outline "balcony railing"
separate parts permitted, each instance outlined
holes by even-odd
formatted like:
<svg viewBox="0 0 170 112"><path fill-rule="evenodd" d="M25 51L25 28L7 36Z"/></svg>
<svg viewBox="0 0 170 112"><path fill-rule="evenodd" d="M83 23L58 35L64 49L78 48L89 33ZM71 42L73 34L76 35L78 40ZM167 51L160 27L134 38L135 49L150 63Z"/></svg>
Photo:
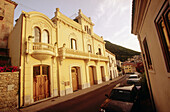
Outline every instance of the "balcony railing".
<svg viewBox="0 0 170 112"><path fill-rule="evenodd" d="M55 52L54 49L54 47L52 45L44 43L33 43L33 50L44 50L48 51Z"/></svg>
<svg viewBox="0 0 170 112"><path fill-rule="evenodd" d="M39 42L39 43L32 42L32 39L29 39L27 43L26 41L26 54L29 54L33 57L39 60L44 60L48 58L53 56L57 56L57 50L56 45L46 44L48 43L43 43Z"/></svg>
<svg viewBox="0 0 170 112"><path fill-rule="evenodd" d="M79 51L63 47L59 48L58 51L59 57L63 58L61 59L70 58L74 58L87 60L102 61L108 61L108 57L103 56L99 55L91 54L93 53L88 53L81 51Z"/></svg>
<svg viewBox="0 0 170 112"><path fill-rule="evenodd" d="M26 43L26 54L30 54L33 57L39 60L44 60L50 57L58 57L62 60L66 58L79 59L86 60L103 61L107 61L107 62L109 61L108 57L107 57L100 55L93 54L89 52L89 53L82 51L75 50L71 49L65 47L65 43L62 48L57 48L57 45L53 45L44 43L38 43L32 42L32 38L30 37L28 41Z"/></svg>

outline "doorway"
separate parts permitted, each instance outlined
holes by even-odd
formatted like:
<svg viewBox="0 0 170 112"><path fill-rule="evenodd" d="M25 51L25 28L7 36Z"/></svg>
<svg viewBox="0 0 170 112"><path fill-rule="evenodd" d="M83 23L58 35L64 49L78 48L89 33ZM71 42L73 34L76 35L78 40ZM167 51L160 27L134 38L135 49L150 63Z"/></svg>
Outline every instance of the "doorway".
<svg viewBox="0 0 170 112"><path fill-rule="evenodd" d="M102 81L105 81L105 75L104 66L99 67L101 68L101 73Z"/></svg>
<svg viewBox="0 0 170 112"><path fill-rule="evenodd" d="M33 95L34 101L37 101L45 98L50 97L50 82L49 78L50 72L49 74L50 68L48 65L36 65L38 66L34 66L33 69Z"/></svg>
<svg viewBox="0 0 170 112"><path fill-rule="evenodd" d="M72 67L71 70L72 78L72 82L73 92L78 90L79 89L79 85L78 76L79 75L78 72L78 68L76 67Z"/></svg>
<svg viewBox="0 0 170 112"><path fill-rule="evenodd" d="M94 77L94 67L93 66L89 66L89 71L90 83L91 86L95 84Z"/></svg>
<svg viewBox="0 0 170 112"><path fill-rule="evenodd" d="M110 69L110 80L114 79L112 77L112 71Z"/></svg>

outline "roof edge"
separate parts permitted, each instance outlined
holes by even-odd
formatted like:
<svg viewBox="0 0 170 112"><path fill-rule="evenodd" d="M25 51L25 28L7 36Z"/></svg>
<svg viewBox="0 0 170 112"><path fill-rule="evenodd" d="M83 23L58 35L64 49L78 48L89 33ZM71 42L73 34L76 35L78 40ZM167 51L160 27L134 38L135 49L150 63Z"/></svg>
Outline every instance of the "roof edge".
<svg viewBox="0 0 170 112"><path fill-rule="evenodd" d="M16 8L18 4L15 2L11 0L4 0L11 3L15 5L15 9Z"/></svg>

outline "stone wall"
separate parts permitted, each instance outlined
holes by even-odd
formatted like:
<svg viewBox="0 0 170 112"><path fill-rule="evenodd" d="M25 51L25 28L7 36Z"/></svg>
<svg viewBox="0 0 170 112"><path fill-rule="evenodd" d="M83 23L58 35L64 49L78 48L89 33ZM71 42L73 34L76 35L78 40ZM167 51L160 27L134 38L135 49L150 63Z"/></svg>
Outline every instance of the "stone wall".
<svg viewBox="0 0 170 112"><path fill-rule="evenodd" d="M18 90L19 85L18 80L19 82L18 78L19 80L19 72L3 72L1 73L0 74L0 111L5 110L3 109L13 108L17 107L18 99L18 92L19 88Z"/></svg>
<svg viewBox="0 0 170 112"><path fill-rule="evenodd" d="M11 0L0 0L0 9L1 9L0 11L3 12L4 12L3 17L3 19L0 19L0 33L1 31L0 36L0 48L7 48L7 43L8 37L13 28L14 14L14 10L16 6L16 3L12 2L8 2Z"/></svg>

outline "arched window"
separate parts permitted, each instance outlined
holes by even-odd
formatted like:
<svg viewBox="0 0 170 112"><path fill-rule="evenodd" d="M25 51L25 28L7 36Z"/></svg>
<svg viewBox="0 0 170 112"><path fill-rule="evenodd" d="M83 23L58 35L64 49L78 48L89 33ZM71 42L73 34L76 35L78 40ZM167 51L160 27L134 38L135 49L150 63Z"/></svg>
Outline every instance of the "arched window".
<svg viewBox="0 0 170 112"><path fill-rule="evenodd" d="M44 30L42 34L41 42L44 43L49 43L49 34L47 30Z"/></svg>
<svg viewBox="0 0 170 112"><path fill-rule="evenodd" d="M89 27L88 33L91 34L91 29Z"/></svg>
<svg viewBox="0 0 170 112"><path fill-rule="evenodd" d="M34 30L34 42L40 42L40 35L41 37L40 29L37 27L35 27Z"/></svg>
<svg viewBox="0 0 170 112"><path fill-rule="evenodd" d="M98 54L101 55L101 50L102 49L98 48Z"/></svg>
<svg viewBox="0 0 170 112"><path fill-rule="evenodd" d="M88 52L92 53L91 45L89 43L88 46Z"/></svg>
<svg viewBox="0 0 170 112"><path fill-rule="evenodd" d="M72 38L71 41L71 49L76 50L77 50L77 44L76 40Z"/></svg>

